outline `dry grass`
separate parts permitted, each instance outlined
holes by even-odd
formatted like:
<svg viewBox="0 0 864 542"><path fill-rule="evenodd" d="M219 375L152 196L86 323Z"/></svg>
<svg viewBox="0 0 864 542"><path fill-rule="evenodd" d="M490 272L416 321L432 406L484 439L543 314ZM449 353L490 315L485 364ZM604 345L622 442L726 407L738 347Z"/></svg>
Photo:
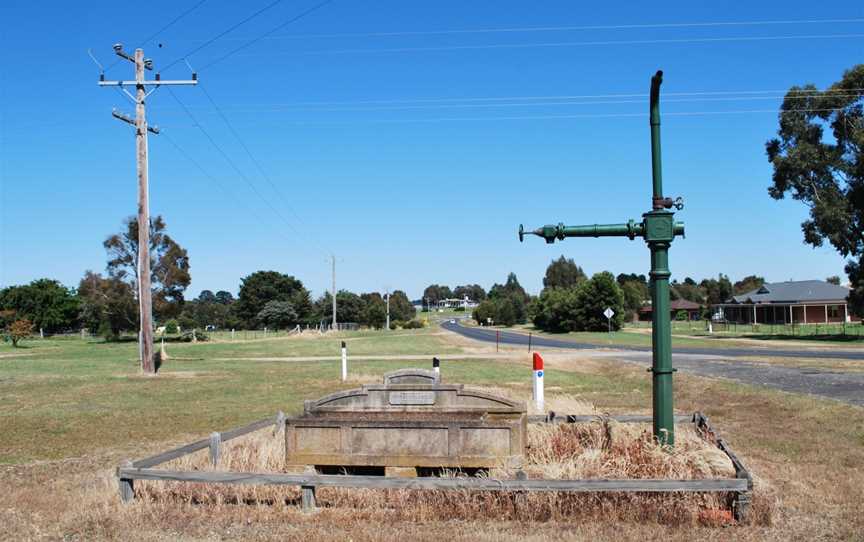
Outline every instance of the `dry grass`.
<svg viewBox="0 0 864 542"><path fill-rule="evenodd" d="M334 512L369 518L379 515L406 521L478 520L561 521L576 518L594 519L613 517L621 520L650 521L676 525L685 524L721 525L732 518L719 510L729 510L730 495L702 494L653 495L643 494L586 494L446 491L372 490L324 488L318 491L319 506ZM566 425L530 424L528 434L529 448L523 469L531 479L642 478L694 479L734 477L734 468L726 456L687 423L678 427L676 449L663 448L653 441L648 424L619 423L601 415L595 422ZM147 506L161 507L169 504L220 508L241 505L259 508L296 509L300 497L299 488L278 486L255 486L160 482L137 482L136 495ZM284 472L284 437L265 430L227 443L217 466L211 466L206 450L187 456L162 466L169 469L205 471L212 470L243 472ZM568 413L596 413L594 406L571 396L550 399ZM755 507L755 521L764 525L770 524L773 509L769 499L759 497ZM513 469L492 469L489 476L510 480L517 474ZM495 388L484 388L491 393L503 393ZM461 476L453 471L445 476Z"/></svg>

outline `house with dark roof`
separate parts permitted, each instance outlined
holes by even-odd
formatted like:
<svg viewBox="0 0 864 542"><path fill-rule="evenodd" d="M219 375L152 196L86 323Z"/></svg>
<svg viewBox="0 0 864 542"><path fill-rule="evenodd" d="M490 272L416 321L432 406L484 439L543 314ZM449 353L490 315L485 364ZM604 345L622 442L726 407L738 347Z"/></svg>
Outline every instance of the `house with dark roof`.
<svg viewBox="0 0 864 542"><path fill-rule="evenodd" d="M687 316L687 320L699 320L701 316L701 312L703 305L684 299L678 299L670 302L670 315L673 320L678 319L679 312L684 311ZM649 304L639 309L639 319L644 321L652 319L653 307Z"/></svg>
<svg viewBox="0 0 864 542"><path fill-rule="evenodd" d="M845 287L817 280L766 283L754 290L740 295L734 296L723 304L715 305L713 319L737 323L754 324L818 324L846 322L850 320L847 304L847 300L850 290Z"/></svg>

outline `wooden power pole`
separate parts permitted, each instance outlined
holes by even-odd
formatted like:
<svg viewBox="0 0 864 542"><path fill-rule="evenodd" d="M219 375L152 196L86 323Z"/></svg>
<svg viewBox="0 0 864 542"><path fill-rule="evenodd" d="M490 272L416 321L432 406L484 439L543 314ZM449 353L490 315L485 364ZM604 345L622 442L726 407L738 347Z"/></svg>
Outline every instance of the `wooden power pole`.
<svg viewBox="0 0 864 542"><path fill-rule="evenodd" d="M191 80L162 80L157 72L155 80L149 81L145 80L145 70L153 70L152 60L144 58L143 48L136 49L133 57L123 51L122 44L116 44L113 49L117 55L130 61L135 65L135 81L122 80L110 81L104 80L104 72L100 77L99 86L118 86L137 106L134 120L116 110L111 114L115 117L135 127L138 192L138 256L137 267L139 310L139 347L141 370L146 374L156 374L156 368L153 349L152 298L150 270L149 238L150 234L148 162L148 133L159 134L158 128L148 126L146 119L146 98L161 85L197 85L197 76L193 73ZM128 92L125 87L135 85L135 96ZM153 87L148 91L147 86Z"/></svg>
<svg viewBox="0 0 864 542"><path fill-rule="evenodd" d="M331 254L332 268L332 331L337 331L338 324L337 323L337 316L336 285L336 262L335 255Z"/></svg>

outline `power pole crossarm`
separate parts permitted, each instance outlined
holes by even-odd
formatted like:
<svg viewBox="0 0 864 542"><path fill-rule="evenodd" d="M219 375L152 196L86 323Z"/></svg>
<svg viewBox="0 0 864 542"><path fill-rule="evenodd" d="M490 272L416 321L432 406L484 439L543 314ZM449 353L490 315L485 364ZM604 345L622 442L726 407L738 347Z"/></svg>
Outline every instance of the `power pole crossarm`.
<svg viewBox="0 0 864 542"><path fill-rule="evenodd" d="M160 85L193 85L198 83L195 74L190 81L162 81L157 73L155 80L149 81L145 79L145 70L152 70L153 64L150 59L145 59L143 50L139 48L131 55L124 52L121 44L115 44L114 49L117 55L133 63L135 67L135 81L105 81L103 74L98 82L98 86L118 86L134 101L136 110L134 119L116 110L112 112L112 116L135 127L138 192L138 249L137 276L139 311L139 348L141 369L146 374L155 374L157 369L153 349L152 296L149 245L150 238L148 144L148 133L159 134L158 128L148 126L146 118L146 98ZM125 86L135 87L135 95L125 90ZM154 87L148 92L147 86Z"/></svg>
<svg viewBox="0 0 864 542"><path fill-rule="evenodd" d="M107 87L114 86L136 86L140 85L147 86L158 86L185 85L197 85L197 79L183 80L164 80L157 79L153 80L142 80L141 82L124 80L106 81L98 81L98 85Z"/></svg>

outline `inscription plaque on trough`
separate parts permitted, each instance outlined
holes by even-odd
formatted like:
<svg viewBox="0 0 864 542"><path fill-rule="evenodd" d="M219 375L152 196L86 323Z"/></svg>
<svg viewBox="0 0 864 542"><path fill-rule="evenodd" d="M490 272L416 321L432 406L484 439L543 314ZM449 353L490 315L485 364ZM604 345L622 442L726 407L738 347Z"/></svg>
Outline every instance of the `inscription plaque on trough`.
<svg viewBox="0 0 864 542"><path fill-rule="evenodd" d="M392 405L435 405L435 393L432 391L391 391L389 394L389 403Z"/></svg>
<svg viewBox="0 0 864 542"><path fill-rule="evenodd" d="M527 422L525 405L507 398L468 388L460 384L442 384L436 373L419 369L406 369L385 374L384 384L373 384L332 394L315 401L305 401L303 416L286 419L286 464L289 470L303 470L309 467L382 467L404 467L488 468L500 466L520 467L524 456Z"/></svg>

